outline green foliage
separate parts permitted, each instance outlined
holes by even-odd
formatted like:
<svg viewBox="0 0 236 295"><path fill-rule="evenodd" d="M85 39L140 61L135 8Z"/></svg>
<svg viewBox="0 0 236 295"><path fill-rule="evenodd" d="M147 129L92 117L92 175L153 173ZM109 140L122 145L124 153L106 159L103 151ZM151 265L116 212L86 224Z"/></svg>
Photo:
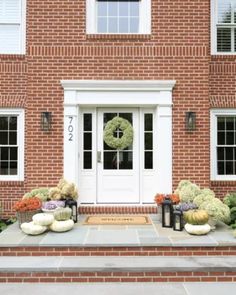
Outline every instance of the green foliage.
<svg viewBox="0 0 236 295"><path fill-rule="evenodd" d="M38 189L33 189L31 192L27 193L23 196L23 199L29 199L27 198L37 197L42 201L47 201L47 200L49 196L49 188L36 188Z"/></svg>
<svg viewBox="0 0 236 295"><path fill-rule="evenodd" d="M226 195L223 201L225 205L227 205L230 209L230 221L229 225L230 224L232 228L236 228L236 192L232 192L232 193Z"/></svg>
<svg viewBox="0 0 236 295"><path fill-rule="evenodd" d="M181 203L182 202L191 202L193 201L195 197L199 195L201 191L199 187L195 184L190 182L191 181L185 180L181 180L177 188L174 193L178 195L179 195Z"/></svg>

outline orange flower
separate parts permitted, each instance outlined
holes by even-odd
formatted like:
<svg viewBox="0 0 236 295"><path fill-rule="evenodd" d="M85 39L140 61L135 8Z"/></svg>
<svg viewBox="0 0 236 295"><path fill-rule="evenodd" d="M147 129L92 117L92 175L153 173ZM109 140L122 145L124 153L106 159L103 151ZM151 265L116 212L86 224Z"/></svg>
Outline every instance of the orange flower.
<svg viewBox="0 0 236 295"><path fill-rule="evenodd" d="M41 200L40 199L36 197L33 197L28 199L17 201L13 207L13 209L19 212L22 212L36 210L41 208L42 204Z"/></svg>
<svg viewBox="0 0 236 295"><path fill-rule="evenodd" d="M158 204L156 205L161 205L163 202L165 198L169 198L172 202L174 204L178 204L180 201L180 199L178 195L174 194L164 195L166 194L156 194L154 198L154 201Z"/></svg>

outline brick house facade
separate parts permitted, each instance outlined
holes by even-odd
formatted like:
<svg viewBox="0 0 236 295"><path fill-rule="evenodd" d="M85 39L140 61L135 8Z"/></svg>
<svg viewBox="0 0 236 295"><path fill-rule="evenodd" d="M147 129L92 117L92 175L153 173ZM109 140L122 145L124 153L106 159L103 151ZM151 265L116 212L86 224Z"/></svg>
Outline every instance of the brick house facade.
<svg viewBox="0 0 236 295"><path fill-rule="evenodd" d="M211 166L216 159L211 159L210 126L211 110L225 110L227 119L227 110L236 111L236 67L234 54L212 53L212 6L215 1L205 0L184 0L170 1L152 0L150 21L151 25L151 32L119 34L98 34L94 32L88 32L88 11L85 0L62 0L54 1L20 0L15 2L24 3L23 8L26 12L26 37L25 52L15 53L2 51L0 55L0 113L6 111L8 115L15 110L24 110L24 132L23 163L23 178L15 179L0 176L0 198L5 216L12 215L12 204L26 192L36 187L55 185L64 173L65 166L64 159L65 143L63 139L65 135L64 108L66 93L62 81L127 81L152 81L158 85L158 81L176 81L172 91L171 124L172 136L171 157L171 184L169 191L174 190L181 179L189 179L203 187L211 187L220 198L228 192L236 189L234 156L231 176L220 179L212 177ZM52 127L49 133L41 130L41 114L44 110L52 113ZM185 115L187 111L196 112L196 130L190 132L185 129ZM108 107L110 113L124 108L117 99L116 104ZM99 101L92 106L95 110L101 106L104 111L108 106L107 102L101 105ZM136 110L145 109L142 105L135 103L131 107ZM158 146L162 139L158 137L158 131L155 139ZM81 132L78 120L74 130ZM77 145L81 145L79 136L75 133ZM77 181L80 192L80 180L78 175ZM154 191L161 191L157 186ZM2 22L0 13L0 27ZM90 5L96 3L92 0ZM20 164L18 157L18 170ZM151 101L149 107L153 107ZM75 155L74 161L78 161Z"/></svg>

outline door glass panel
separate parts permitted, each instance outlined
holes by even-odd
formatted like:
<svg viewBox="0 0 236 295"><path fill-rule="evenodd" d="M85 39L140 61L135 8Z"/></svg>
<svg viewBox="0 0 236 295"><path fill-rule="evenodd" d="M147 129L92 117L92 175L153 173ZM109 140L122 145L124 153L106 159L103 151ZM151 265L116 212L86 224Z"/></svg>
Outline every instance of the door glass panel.
<svg viewBox="0 0 236 295"><path fill-rule="evenodd" d="M92 114L90 113L84 113L83 116L83 158L83 169L92 169L92 126Z"/></svg>
<svg viewBox="0 0 236 295"><path fill-rule="evenodd" d="M144 114L144 169L153 169L153 114L151 113L148 113Z"/></svg>
<svg viewBox="0 0 236 295"><path fill-rule="evenodd" d="M106 170L129 170L133 169L133 144L121 151L121 150L116 149L109 146L103 141L103 168ZM118 116L123 118L127 120L133 125L133 113L129 113L115 112L113 113L104 113L103 115L103 119L104 129L106 124L106 123L111 120L115 117ZM112 135L116 138L120 138L123 136L123 132L118 127Z"/></svg>

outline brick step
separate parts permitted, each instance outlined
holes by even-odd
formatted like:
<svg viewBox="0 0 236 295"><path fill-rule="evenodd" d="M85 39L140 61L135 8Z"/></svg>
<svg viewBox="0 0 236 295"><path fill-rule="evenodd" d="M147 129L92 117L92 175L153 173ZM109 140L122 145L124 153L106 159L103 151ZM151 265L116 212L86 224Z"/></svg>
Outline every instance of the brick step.
<svg viewBox="0 0 236 295"><path fill-rule="evenodd" d="M185 282L190 281L194 282L227 281L231 282L236 281L236 256L210 257L203 256L193 257L174 257L170 256L162 257L131 257L127 259L127 257L101 257L97 256L91 257L58 257L0 257L0 282L8 283L13 282L159 282Z"/></svg>

